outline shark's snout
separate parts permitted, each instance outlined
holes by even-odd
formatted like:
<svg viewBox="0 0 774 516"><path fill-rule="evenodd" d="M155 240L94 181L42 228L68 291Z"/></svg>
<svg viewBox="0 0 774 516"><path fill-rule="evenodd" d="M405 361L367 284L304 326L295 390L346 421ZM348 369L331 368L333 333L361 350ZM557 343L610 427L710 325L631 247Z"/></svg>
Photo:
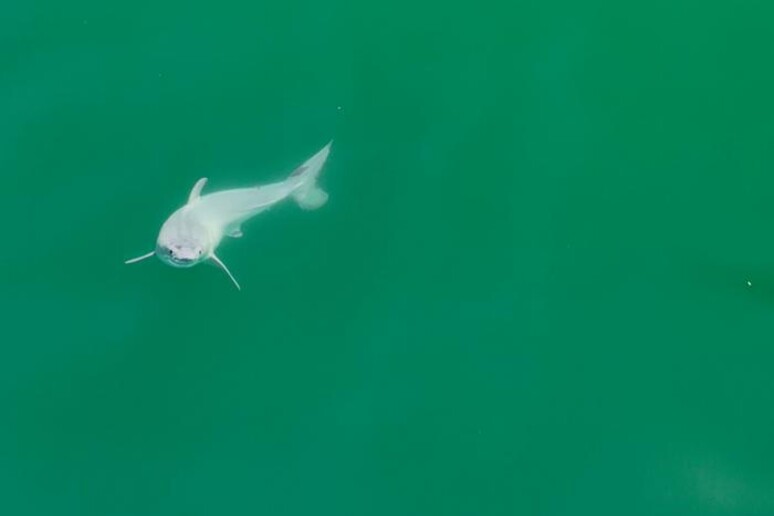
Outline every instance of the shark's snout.
<svg viewBox="0 0 774 516"><path fill-rule="evenodd" d="M190 267L195 265L203 259L204 254L202 248L198 246L176 245L165 246L160 244L157 249L156 253L162 261L176 267Z"/></svg>

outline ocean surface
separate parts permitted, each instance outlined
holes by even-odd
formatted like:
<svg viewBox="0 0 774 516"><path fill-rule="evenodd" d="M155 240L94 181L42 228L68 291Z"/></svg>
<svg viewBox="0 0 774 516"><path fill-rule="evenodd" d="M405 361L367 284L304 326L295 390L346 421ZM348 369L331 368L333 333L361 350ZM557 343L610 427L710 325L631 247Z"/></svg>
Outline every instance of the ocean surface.
<svg viewBox="0 0 774 516"><path fill-rule="evenodd" d="M0 156L2 244L0 263L0 514L5 516L270 515L281 516L774 515L774 38L772 1L527 2L150 1L128 2L13 0L0 7ZM225 241L218 253L243 286L240 293L215 266L176 270L155 259L128 266L122 261L152 250L160 226L201 176L210 178L205 192L279 181L332 138L333 148L320 180L331 200L318 211L302 211L289 200L245 224L243 239Z"/></svg>

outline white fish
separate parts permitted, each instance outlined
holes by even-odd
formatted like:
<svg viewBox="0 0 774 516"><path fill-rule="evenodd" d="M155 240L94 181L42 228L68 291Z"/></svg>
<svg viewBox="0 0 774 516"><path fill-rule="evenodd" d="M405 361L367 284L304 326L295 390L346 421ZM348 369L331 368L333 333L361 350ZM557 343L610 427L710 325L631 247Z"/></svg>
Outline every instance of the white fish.
<svg viewBox="0 0 774 516"><path fill-rule="evenodd" d="M328 156L332 142L325 147L290 174L284 181L257 187L227 190L201 195L208 178L202 178L197 181L189 195L188 202L169 217L161 228L154 251L125 262L129 264L138 262L156 255L164 262L174 267L187 268L209 260L224 270L239 290L239 284L226 266L214 253L224 236L242 237L241 224L249 219L288 197L292 197L302 209L312 210L321 207L328 200L328 194L317 185L318 176Z"/></svg>

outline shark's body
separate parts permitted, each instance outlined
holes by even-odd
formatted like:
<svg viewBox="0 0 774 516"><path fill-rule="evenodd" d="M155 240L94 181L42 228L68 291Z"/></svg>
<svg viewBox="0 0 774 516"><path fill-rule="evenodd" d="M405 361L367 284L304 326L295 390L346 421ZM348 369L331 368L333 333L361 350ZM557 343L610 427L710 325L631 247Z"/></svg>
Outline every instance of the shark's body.
<svg viewBox="0 0 774 516"><path fill-rule="evenodd" d="M202 177L193 187L187 203L172 214L163 225L159 234L155 251L125 262L134 263L156 255L164 262L175 267L191 267L204 261L211 261L223 269L239 289L239 284L215 253L224 236L237 237L243 236L240 224L290 196L304 209L317 209L327 202L328 195L317 185L317 179L329 153L330 143L299 167L284 181L257 187L226 190L204 195L200 194L208 179Z"/></svg>

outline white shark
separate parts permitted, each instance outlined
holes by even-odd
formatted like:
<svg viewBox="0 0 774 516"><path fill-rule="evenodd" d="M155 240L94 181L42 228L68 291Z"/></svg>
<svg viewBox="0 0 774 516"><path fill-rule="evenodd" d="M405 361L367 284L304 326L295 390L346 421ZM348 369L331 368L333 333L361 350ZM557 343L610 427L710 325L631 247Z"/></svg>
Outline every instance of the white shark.
<svg viewBox="0 0 774 516"><path fill-rule="evenodd" d="M226 266L215 253L224 236L237 238L242 236L241 224L286 198L292 197L302 209L312 210L321 207L328 200L328 194L317 185L317 179L329 153L331 142L291 173L288 178L280 182L256 187L227 190L201 195L208 178L199 179L191 191L187 203L172 214L161 227L155 250L139 257L127 260L126 264L136 263L156 255L165 263L177 268L187 268L206 261L212 262L225 271L236 287L240 289L239 284Z"/></svg>

